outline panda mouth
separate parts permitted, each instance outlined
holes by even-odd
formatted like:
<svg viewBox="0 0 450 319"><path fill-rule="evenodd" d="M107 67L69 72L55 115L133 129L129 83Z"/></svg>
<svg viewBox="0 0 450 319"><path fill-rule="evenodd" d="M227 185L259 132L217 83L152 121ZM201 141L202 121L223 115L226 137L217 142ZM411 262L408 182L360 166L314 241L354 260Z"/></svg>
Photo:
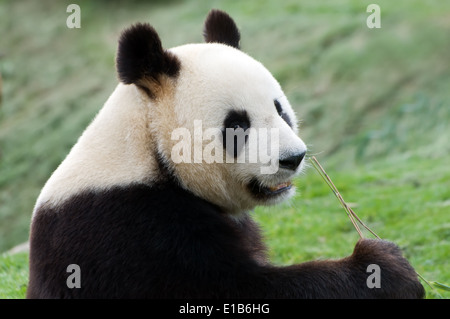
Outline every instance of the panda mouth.
<svg viewBox="0 0 450 319"><path fill-rule="evenodd" d="M265 186L255 179L253 179L248 185L248 187L250 191L254 196L258 198L265 199L272 197L278 196L291 189L292 187L292 182L290 181L285 182L272 186Z"/></svg>

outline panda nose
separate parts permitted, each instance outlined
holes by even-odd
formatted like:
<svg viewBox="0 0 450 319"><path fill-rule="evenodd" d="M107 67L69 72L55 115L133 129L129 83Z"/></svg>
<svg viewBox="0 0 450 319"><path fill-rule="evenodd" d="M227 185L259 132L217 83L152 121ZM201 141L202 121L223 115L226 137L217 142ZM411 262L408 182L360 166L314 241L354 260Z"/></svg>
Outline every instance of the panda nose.
<svg viewBox="0 0 450 319"><path fill-rule="evenodd" d="M298 166L299 166L306 154L306 151L303 151L305 152L295 154L283 159L280 159L279 162L279 167L282 168L292 170L296 170Z"/></svg>

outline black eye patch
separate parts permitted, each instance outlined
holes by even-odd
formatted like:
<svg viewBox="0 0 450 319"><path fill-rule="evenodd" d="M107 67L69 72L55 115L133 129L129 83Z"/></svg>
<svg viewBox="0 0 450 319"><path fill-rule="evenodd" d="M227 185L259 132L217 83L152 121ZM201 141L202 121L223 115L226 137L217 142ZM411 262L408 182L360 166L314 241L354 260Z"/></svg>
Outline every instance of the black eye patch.
<svg viewBox="0 0 450 319"><path fill-rule="evenodd" d="M231 110L227 115L224 121L223 126L222 132L223 140L223 146L226 151L231 154L236 158L239 154L242 149L244 144L247 142L249 131L246 130L250 127L250 120L246 111L241 111Z"/></svg>
<svg viewBox="0 0 450 319"><path fill-rule="evenodd" d="M292 124L291 120L287 114L288 113L284 112L279 101L275 99L274 102L275 107L280 117L292 128Z"/></svg>

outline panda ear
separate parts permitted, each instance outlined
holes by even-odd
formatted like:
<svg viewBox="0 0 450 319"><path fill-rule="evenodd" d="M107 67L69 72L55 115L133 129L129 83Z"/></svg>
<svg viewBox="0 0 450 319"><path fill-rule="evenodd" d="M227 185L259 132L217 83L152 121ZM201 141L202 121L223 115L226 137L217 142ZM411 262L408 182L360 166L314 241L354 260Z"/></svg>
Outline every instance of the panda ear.
<svg viewBox="0 0 450 319"><path fill-rule="evenodd" d="M220 10L212 9L205 20L203 34L205 42L210 43L214 42L228 45L238 49L240 48L239 44L240 40L240 33L234 21L228 14Z"/></svg>
<svg viewBox="0 0 450 319"><path fill-rule="evenodd" d="M162 48L160 39L154 28L148 24L144 24L138 23L123 31L119 39L118 50L116 60L116 67L120 81L126 84L135 84L151 91L151 88L147 88L149 81L159 83L159 76L164 75L174 77L178 75L180 68L180 63L176 56Z"/></svg>

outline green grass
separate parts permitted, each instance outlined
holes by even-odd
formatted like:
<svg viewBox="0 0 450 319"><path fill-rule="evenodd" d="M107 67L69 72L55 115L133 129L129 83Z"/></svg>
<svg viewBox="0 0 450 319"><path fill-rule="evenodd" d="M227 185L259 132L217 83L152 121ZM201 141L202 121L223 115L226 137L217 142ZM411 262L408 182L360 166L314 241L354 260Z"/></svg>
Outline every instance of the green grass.
<svg viewBox="0 0 450 319"><path fill-rule="evenodd" d="M450 283L450 166L450 107L450 61L447 56L450 49L450 1L377 1L381 8L382 29L371 30L366 27L366 7L371 1L348 0L308 1L289 0L211 1L77 1L81 8L81 29L66 29L66 6L74 1L0 1L0 70L3 80L3 102L0 106L0 253L27 240L31 213L39 191L117 84L114 61L118 35L123 28L137 21L152 23L159 32L165 47L202 41L202 25L209 8L223 8L237 21L242 33L242 49L266 65L280 82L301 120L301 136L325 167L347 202L351 202L359 216L382 237L398 243L417 271L430 280ZM274 263L285 264L320 258L337 258L350 254L358 236L335 197L312 168L297 181L298 194L293 200L277 207L259 207L253 214L262 224ZM0 256L0 298L23 298L27 264L26 255Z"/></svg>
<svg viewBox="0 0 450 319"><path fill-rule="evenodd" d="M25 297L26 289L28 281L28 253L18 253L13 255L5 254L0 255L0 299L20 299Z"/></svg>

